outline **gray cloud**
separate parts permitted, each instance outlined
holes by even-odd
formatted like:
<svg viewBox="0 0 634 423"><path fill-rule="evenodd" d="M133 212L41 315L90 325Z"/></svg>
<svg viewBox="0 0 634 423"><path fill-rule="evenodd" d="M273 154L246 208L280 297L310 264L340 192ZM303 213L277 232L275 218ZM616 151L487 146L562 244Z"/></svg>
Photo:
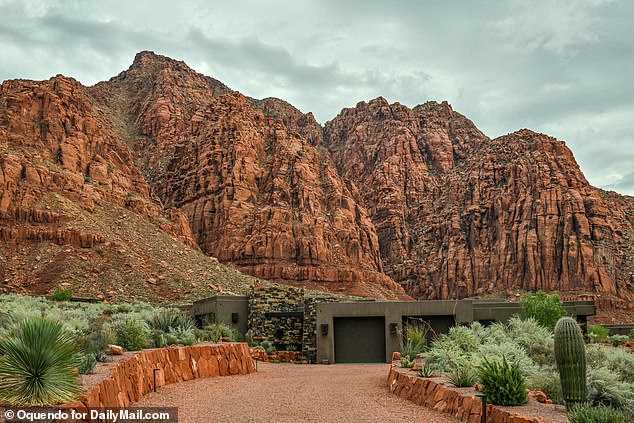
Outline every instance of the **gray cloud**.
<svg viewBox="0 0 634 423"><path fill-rule="evenodd" d="M397 2L324 0L319 2L201 1L178 2L159 0L153 2L0 0L0 80L15 78L45 79L60 72L90 85L111 77L129 66L136 51L151 50L178 59L244 93L259 98L274 96L287 100L304 111L312 111L322 123L334 117L342 108L379 96L411 106L430 100L446 100L472 120L491 137L526 127L566 140L591 184L634 195L632 170L634 166L634 138L629 127L634 113L634 63L630 16L634 10L632 2L609 0L581 0L575 3L547 0L537 5L518 0L500 1Z"/></svg>

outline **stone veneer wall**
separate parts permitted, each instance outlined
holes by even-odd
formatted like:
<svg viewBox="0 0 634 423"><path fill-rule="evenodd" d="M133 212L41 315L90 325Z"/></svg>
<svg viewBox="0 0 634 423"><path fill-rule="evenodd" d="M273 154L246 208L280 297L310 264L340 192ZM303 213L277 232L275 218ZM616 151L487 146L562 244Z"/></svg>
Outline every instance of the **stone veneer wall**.
<svg viewBox="0 0 634 423"><path fill-rule="evenodd" d="M246 343L230 343L232 344L200 345L188 347L178 347L167 349L158 349L142 351L114 365L111 371L111 377L103 380L97 385L86 391L80 401L67 404L63 408L72 409L126 407L139 400L144 395L154 389L153 382L153 371L157 368L156 381L157 387L199 378L205 378L217 376L242 375L255 372L255 366Z"/></svg>
<svg viewBox="0 0 634 423"><path fill-rule="evenodd" d="M281 348L292 343L297 346L302 346L303 317L266 317L266 313L277 312L304 312L304 290L286 286L260 286L253 286L248 292L248 328L252 331L254 339L267 339Z"/></svg>
<svg viewBox="0 0 634 423"><path fill-rule="evenodd" d="M387 382L390 392L413 402L431 409L450 414L462 422L471 423L480 423L482 414L482 403L478 398L468 395L461 395L457 392L429 379L421 378L401 372L393 364L390 369ZM547 423L546 420L514 414L487 403L487 422L492 423Z"/></svg>
<svg viewBox="0 0 634 423"><path fill-rule="evenodd" d="M316 325L317 309L317 304L327 302L338 302L342 300L335 296L328 296L327 294L319 297L306 297L304 303L304 316L303 329L302 352L303 358L311 363L316 363L317 359L317 329Z"/></svg>

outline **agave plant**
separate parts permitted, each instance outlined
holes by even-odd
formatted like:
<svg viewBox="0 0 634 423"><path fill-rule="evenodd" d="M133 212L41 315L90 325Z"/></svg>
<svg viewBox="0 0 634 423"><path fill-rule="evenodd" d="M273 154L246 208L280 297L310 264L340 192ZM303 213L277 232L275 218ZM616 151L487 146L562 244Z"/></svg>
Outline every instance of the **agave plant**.
<svg viewBox="0 0 634 423"><path fill-rule="evenodd" d="M20 406L33 405L49 405L72 400L80 394L79 381L75 371L77 347L72 336L63 330L62 324L56 321L40 317L24 319L18 326L14 334L0 342L0 346L5 355L0 358L0 403L7 403Z"/></svg>

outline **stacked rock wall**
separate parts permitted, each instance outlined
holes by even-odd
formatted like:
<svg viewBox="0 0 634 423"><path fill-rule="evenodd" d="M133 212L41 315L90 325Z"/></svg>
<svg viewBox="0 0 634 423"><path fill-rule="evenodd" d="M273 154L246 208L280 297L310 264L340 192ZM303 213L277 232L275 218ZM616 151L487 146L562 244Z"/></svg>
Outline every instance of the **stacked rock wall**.
<svg viewBox="0 0 634 423"><path fill-rule="evenodd" d="M256 340L268 340L279 347L291 345L302 346L303 316L274 315L277 313L292 313L304 311L304 290L286 286L255 286L249 290L248 299L248 326Z"/></svg>
<svg viewBox="0 0 634 423"><path fill-rule="evenodd" d="M156 369L156 386L160 387L168 384L177 383L194 379L219 376L242 375L255 372L255 366L246 343L233 343L232 344L204 345L166 349L158 349L142 351L127 359L116 364L112 370L111 377L104 380L87 391L78 403L67 404L65 408L83 409L88 408L104 408L127 407L131 404L138 401L147 393L154 390L154 370Z"/></svg>

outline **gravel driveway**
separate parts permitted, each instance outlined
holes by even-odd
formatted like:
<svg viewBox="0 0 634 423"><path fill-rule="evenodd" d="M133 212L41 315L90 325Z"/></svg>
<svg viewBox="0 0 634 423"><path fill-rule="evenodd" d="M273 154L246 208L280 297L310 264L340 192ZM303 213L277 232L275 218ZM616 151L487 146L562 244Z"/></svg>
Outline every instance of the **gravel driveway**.
<svg viewBox="0 0 634 423"><path fill-rule="evenodd" d="M319 365L272 364L259 362L257 373L243 376L217 377L164 386L156 393L149 393L134 407L169 406L179 407L179 422L236 422L367 422L396 423L401 422L452 423L458 422L454 418L419 406L389 393L386 386L389 364L353 364Z"/></svg>

